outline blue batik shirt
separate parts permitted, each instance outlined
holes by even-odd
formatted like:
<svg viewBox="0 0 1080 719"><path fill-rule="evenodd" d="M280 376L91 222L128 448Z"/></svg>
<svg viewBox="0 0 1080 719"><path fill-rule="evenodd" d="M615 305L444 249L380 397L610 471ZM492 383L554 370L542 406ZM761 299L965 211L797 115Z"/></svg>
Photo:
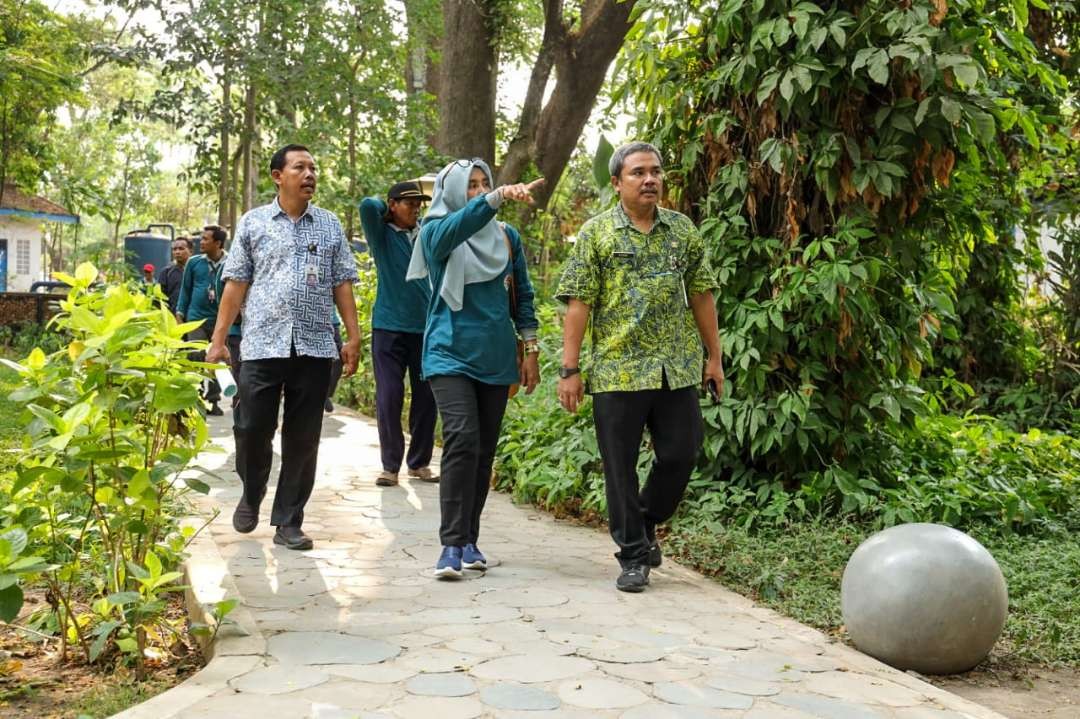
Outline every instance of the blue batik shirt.
<svg viewBox="0 0 1080 719"><path fill-rule="evenodd" d="M357 281L355 261L339 220L333 213L310 204L296 223L284 212L275 198L270 204L252 209L240 219L223 273L223 279L250 283L243 312L243 334L241 353L245 361L289 357L294 347L296 355L331 358L337 356L333 332L334 305L333 290L343 283ZM306 269L309 264L317 268L317 278L309 284Z"/></svg>

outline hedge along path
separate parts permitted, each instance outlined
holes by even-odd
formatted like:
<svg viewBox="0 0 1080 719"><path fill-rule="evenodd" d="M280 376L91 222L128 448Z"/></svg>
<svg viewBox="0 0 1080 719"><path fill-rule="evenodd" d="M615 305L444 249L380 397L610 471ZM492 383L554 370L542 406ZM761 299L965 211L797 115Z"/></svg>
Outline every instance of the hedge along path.
<svg viewBox="0 0 1080 719"><path fill-rule="evenodd" d="M429 576L438 554L438 486L404 479L399 487L378 488L373 483L380 466L375 422L343 409L325 417L316 488L306 512L305 530L316 540L315 550L295 553L273 545L265 516L253 535L236 535L229 520L240 490L233 468L231 417L211 418L213 441L227 451L201 456L202 464L220 476L203 478L213 487L199 509L222 513L197 540L186 568L195 606L234 596L241 602L219 634L209 666L183 684L117 716L128 719L280 717L322 719L351 717L452 718L490 716L569 717L694 717L876 719L992 719L1000 715L884 665L668 561L652 574L652 585L641 595L626 595L614 589L613 545L605 532L560 521L529 507L514 506L506 495L489 496L479 544L495 566L458 582L437 582Z"/></svg>

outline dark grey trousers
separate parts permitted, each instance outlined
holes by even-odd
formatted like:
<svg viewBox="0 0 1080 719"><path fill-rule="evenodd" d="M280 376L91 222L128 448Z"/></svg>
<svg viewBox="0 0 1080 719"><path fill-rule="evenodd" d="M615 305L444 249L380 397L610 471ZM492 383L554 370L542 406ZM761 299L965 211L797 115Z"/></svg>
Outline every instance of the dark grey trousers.
<svg viewBox="0 0 1080 719"><path fill-rule="evenodd" d="M430 382L442 421L443 450L440 466L440 481L439 485L441 514L440 537L443 546L459 546L477 542L481 515L490 486L492 465L502 420L508 399L508 387L504 385L489 385L464 376L436 376Z"/></svg>

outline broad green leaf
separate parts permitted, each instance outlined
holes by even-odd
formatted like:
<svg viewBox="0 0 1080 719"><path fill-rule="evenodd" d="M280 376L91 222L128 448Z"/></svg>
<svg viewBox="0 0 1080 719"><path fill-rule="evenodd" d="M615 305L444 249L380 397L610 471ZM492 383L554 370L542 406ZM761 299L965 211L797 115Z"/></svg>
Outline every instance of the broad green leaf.
<svg viewBox="0 0 1080 719"><path fill-rule="evenodd" d="M15 620L19 616L24 600L24 596L21 588L17 585L12 585L0 590L0 621L9 623Z"/></svg>
<svg viewBox="0 0 1080 719"><path fill-rule="evenodd" d="M141 596L138 592L132 591L125 591L123 592L118 592L107 595L106 599L109 604L113 606L122 606L140 601Z"/></svg>
<svg viewBox="0 0 1080 719"><path fill-rule="evenodd" d="M160 559L152 551L148 551L144 563L149 573L150 578L157 578L161 576L162 572L162 565Z"/></svg>
<svg viewBox="0 0 1080 719"><path fill-rule="evenodd" d="M868 72L871 78L876 82L883 85L887 83L889 78L889 69L888 65L889 61L887 53L883 50L877 50L868 61Z"/></svg>
<svg viewBox="0 0 1080 719"><path fill-rule="evenodd" d="M611 186L611 176L609 168L610 160L614 152L614 148L602 133L599 139L597 148L593 156L593 173L597 188L602 190Z"/></svg>
<svg viewBox="0 0 1080 719"><path fill-rule="evenodd" d="M26 366L32 370L40 370L45 366L47 359L45 353L40 348L36 347L30 352L25 361Z"/></svg>
<svg viewBox="0 0 1080 719"><path fill-rule="evenodd" d="M954 125L958 124L962 118L962 108L960 104L948 97L942 96L940 99L942 116L947 120Z"/></svg>
<svg viewBox="0 0 1080 719"><path fill-rule="evenodd" d="M92 263L84 262L77 267L75 275L75 279L81 286L87 286L97 279L98 274L98 270Z"/></svg>

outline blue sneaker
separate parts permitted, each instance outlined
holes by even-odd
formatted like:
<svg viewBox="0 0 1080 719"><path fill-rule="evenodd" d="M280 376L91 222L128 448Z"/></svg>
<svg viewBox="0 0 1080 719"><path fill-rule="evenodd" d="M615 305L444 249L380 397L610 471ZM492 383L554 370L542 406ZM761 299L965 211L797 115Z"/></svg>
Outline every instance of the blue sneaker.
<svg viewBox="0 0 1080 719"><path fill-rule="evenodd" d="M434 574L437 578L444 579L459 579L463 576L462 571L462 547L444 546L441 554L437 562Z"/></svg>
<svg viewBox="0 0 1080 719"><path fill-rule="evenodd" d="M462 564L463 568L485 571L487 567L486 559L475 544L469 543L462 548Z"/></svg>

